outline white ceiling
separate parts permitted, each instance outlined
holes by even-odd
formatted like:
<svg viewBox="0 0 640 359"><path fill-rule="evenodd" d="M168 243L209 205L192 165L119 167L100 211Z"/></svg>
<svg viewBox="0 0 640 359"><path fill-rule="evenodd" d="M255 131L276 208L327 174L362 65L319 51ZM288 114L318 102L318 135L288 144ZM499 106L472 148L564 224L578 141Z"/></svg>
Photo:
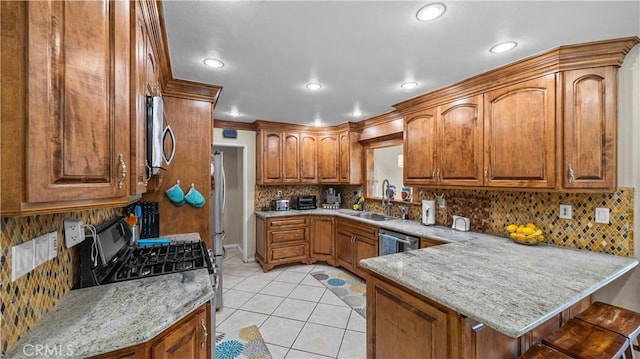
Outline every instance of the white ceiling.
<svg viewBox="0 0 640 359"><path fill-rule="evenodd" d="M448 9L443 16L431 22L419 22L416 18L417 10L432 1L163 1L169 49L174 77L224 86L215 113L215 119L249 122L259 119L311 125L316 118L328 125L360 120L393 110L392 105L420 94L437 89L500 66L561 45L640 35L640 1L441 1ZM518 41L518 48L504 54L492 54L487 50L495 44L507 40ZM218 58L226 64L223 68L213 69L202 64L205 57ZM307 82L320 82L324 87L316 92L305 89ZM417 81L419 86L409 91L398 86L406 81ZM351 114L357 108L365 114L356 118ZM230 110L238 110L240 117L229 116Z"/></svg>

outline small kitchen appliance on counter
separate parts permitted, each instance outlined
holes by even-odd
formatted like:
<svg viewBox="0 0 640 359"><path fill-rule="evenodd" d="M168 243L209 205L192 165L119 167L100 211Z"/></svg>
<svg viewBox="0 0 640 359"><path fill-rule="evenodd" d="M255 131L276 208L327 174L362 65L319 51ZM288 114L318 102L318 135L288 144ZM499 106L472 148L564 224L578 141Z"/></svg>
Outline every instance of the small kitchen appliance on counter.
<svg viewBox="0 0 640 359"><path fill-rule="evenodd" d="M312 195L298 195L291 198L290 205L291 209L305 210L308 209L317 209L317 200L316 196Z"/></svg>
<svg viewBox="0 0 640 359"><path fill-rule="evenodd" d="M435 210L436 212L435 200L422 200L422 218L421 223L424 225L434 225L435 223Z"/></svg>
<svg viewBox="0 0 640 359"><path fill-rule="evenodd" d="M290 209L289 204L290 204L289 200L272 200L271 203L270 207L272 211L287 211Z"/></svg>
<svg viewBox="0 0 640 359"><path fill-rule="evenodd" d="M328 188L325 192L325 203L330 204L340 204L341 202L341 196L340 194L336 192L334 188Z"/></svg>

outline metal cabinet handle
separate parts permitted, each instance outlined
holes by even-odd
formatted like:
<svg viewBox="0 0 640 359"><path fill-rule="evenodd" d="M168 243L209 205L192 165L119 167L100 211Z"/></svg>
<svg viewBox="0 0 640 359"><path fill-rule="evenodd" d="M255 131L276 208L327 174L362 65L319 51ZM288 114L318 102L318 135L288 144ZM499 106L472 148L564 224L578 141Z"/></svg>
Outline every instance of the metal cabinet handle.
<svg viewBox="0 0 640 359"><path fill-rule="evenodd" d="M148 185L149 181L151 180L152 174L152 169L148 164L148 162L145 158L144 163L146 170L144 182L143 181L144 185Z"/></svg>
<svg viewBox="0 0 640 359"><path fill-rule="evenodd" d="M484 173L484 179L486 183L488 180L488 168L485 168Z"/></svg>
<svg viewBox="0 0 640 359"><path fill-rule="evenodd" d="M436 179L439 183L441 181L440 172L441 172L439 168L436 173Z"/></svg>
<svg viewBox="0 0 640 359"><path fill-rule="evenodd" d="M122 154L119 154L119 161L121 168L121 177L118 182L118 189L122 189L124 185L124 182L126 178L127 172L126 165L124 161L124 158Z"/></svg>
<svg viewBox="0 0 640 359"><path fill-rule="evenodd" d="M356 240L356 238L357 237L353 236L352 235L351 240L352 245L354 245Z"/></svg>
<svg viewBox="0 0 640 359"><path fill-rule="evenodd" d="M568 170L569 180L568 178L569 184L573 184L574 180L574 172L572 164L570 163L568 166Z"/></svg>
<svg viewBox="0 0 640 359"><path fill-rule="evenodd" d="M207 332L206 324L204 319L201 319L201 324L203 331L203 339L201 345L202 349L203 348L205 347L208 335L208 330Z"/></svg>
<svg viewBox="0 0 640 359"><path fill-rule="evenodd" d="M434 169L432 172L432 178L435 180L433 181L437 180L436 174L436 170Z"/></svg>

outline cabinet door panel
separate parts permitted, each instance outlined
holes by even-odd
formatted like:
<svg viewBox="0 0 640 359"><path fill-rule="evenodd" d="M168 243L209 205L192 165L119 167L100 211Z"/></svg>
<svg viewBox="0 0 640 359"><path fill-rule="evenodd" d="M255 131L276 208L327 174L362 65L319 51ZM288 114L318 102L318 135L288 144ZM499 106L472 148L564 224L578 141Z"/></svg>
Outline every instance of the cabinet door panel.
<svg viewBox="0 0 640 359"><path fill-rule="evenodd" d="M544 77L524 82L490 92L485 95L485 168L486 172L485 185L490 186L536 188L552 188L555 183L555 78L553 74Z"/></svg>
<svg viewBox="0 0 640 359"><path fill-rule="evenodd" d="M165 337L151 345L151 358L156 359L207 358L209 342L211 334L207 332L206 339L202 327L207 325L207 310L201 309L188 320L169 332Z"/></svg>
<svg viewBox="0 0 640 359"><path fill-rule="evenodd" d="M129 178L124 177L129 160L129 2L94 1L50 2L49 1L28 2L29 14L29 96L27 136L27 202L41 202L122 197L127 194Z"/></svg>
<svg viewBox="0 0 640 359"><path fill-rule="evenodd" d="M435 154L436 130L435 117L432 109L411 115L405 120L404 131L404 165L403 172L405 185L414 184L431 184L435 182Z"/></svg>
<svg viewBox="0 0 640 359"><path fill-rule="evenodd" d="M349 183L350 173L350 148L349 144L350 140L349 136L349 132L344 132L339 135L339 146L340 162L339 167L340 183Z"/></svg>
<svg viewBox="0 0 640 359"><path fill-rule="evenodd" d="M318 143L316 135L302 133L300 136L300 144L300 181L304 183L317 183L318 178L317 173Z"/></svg>
<svg viewBox="0 0 640 359"><path fill-rule="evenodd" d="M482 184L483 142L483 124L482 120L483 110L482 95L476 97L465 99L443 106L438 107L438 144L437 148L438 154L438 182L444 185L459 185L478 186Z"/></svg>
<svg viewBox="0 0 640 359"><path fill-rule="evenodd" d="M358 238L357 238L355 242L354 254L355 256L354 261L355 270L357 274L364 277L366 274L365 269L360 264L360 260L364 259L378 256L378 246L377 242L372 242Z"/></svg>
<svg viewBox="0 0 640 359"><path fill-rule="evenodd" d="M269 183L280 182L282 174L281 164L282 162L282 142L281 133L277 132L267 132L264 136L263 169L263 183Z"/></svg>
<svg viewBox="0 0 640 359"><path fill-rule="evenodd" d="M336 259L340 265L350 270L352 269L353 263L353 247L352 234L348 232L343 232L339 230L336 233Z"/></svg>
<svg viewBox="0 0 640 359"><path fill-rule="evenodd" d="M298 228L294 229L291 229L279 231L269 231L269 244L276 244L286 242L297 241L301 241L307 239L307 228Z"/></svg>
<svg viewBox="0 0 640 359"><path fill-rule="evenodd" d="M331 217L311 217L311 231L310 235L311 249L311 254L312 258L323 259L331 259L332 261L334 250L333 240L334 226L334 219Z"/></svg>
<svg viewBox="0 0 640 359"><path fill-rule="evenodd" d="M368 280L367 287L368 306L373 304L369 310L376 313L367 317L367 332L372 329L373 333L367 337L373 337L375 342L369 342L368 358L447 358L453 355L448 355L447 344L448 327L447 322L447 313L437 308L424 303L420 303L416 298L405 293L393 292L377 285L370 285Z"/></svg>
<svg viewBox="0 0 640 359"><path fill-rule="evenodd" d="M338 183L339 181L338 167L339 163L339 157L338 136L334 133L329 135L323 135L319 136L319 145L318 149L319 157L318 181L321 183Z"/></svg>
<svg viewBox="0 0 640 359"><path fill-rule="evenodd" d="M568 71L564 73L564 133L563 188L615 189L616 185L616 125L615 121L616 111L616 69L612 67Z"/></svg>
<svg viewBox="0 0 640 359"><path fill-rule="evenodd" d="M132 168L131 179L131 194L140 194L146 192L147 188L146 179L147 175L146 158L147 160L146 141L146 95L151 93L147 91L147 47L148 35L141 6L139 2L135 2L135 28L134 37L132 40L132 50L131 69L132 85L131 89L132 93L131 116L131 164Z"/></svg>
<svg viewBox="0 0 640 359"><path fill-rule="evenodd" d="M289 245L285 247L280 247L271 249L270 258L270 262L277 263L277 261L282 261L303 260L308 257L308 243L301 243L294 245Z"/></svg>
<svg viewBox="0 0 640 359"><path fill-rule="evenodd" d="M294 183L299 182L300 178L299 173L299 148L300 150L299 135L296 133L284 133L283 136L282 170L282 182L292 182Z"/></svg>

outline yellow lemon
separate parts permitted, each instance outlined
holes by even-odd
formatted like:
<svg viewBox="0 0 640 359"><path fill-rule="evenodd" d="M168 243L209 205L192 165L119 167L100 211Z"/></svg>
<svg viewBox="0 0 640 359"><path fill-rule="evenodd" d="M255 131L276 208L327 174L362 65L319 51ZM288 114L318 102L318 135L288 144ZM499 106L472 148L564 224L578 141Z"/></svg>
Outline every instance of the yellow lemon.
<svg viewBox="0 0 640 359"><path fill-rule="evenodd" d="M517 233L510 233L510 237L516 239Z"/></svg>
<svg viewBox="0 0 640 359"><path fill-rule="evenodd" d="M516 231L516 233L523 233L525 228L526 227L518 227Z"/></svg>
<svg viewBox="0 0 640 359"><path fill-rule="evenodd" d="M542 231L539 229L537 230L532 234L539 236L540 235L542 235Z"/></svg>
<svg viewBox="0 0 640 359"><path fill-rule="evenodd" d="M512 224L508 226L507 225L506 230L510 233L512 233L516 231L518 227L516 226L518 225Z"/></svg>
<svg viewBox="0 0 640 359"><path fill-rule="evenodd" d="M517 233L515 238L519 240L523 240L527 237L525 235L518 233Z"/></svg>
<svg viewBox="0 0 640 359"><path fill-rule="evenodd" d="M530 228L534 230L536 230L537 229L535 225L532 223L530 222L526 224L526 227Z"/></svg>
<svg viewBox="0 0 640 359"><path fill-rule="evenodd" d="M532 235L535 231L534 229L527 227L526 227L522 229L522 234L527 235Z"/></svg>

